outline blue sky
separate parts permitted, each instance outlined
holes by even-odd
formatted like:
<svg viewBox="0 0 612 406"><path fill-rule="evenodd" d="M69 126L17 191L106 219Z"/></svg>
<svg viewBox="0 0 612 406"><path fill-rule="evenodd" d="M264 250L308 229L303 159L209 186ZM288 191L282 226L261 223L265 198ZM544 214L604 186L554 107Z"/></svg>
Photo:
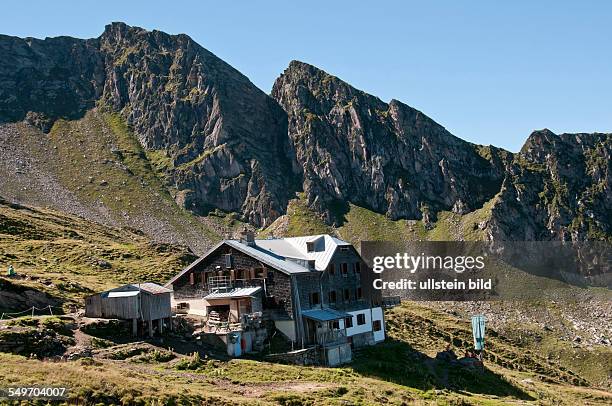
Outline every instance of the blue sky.
<svg viewBox="0 0 612 406"><path fill-rule="evenodd" d="M612 132L612 1L565 2L561 1L449 1L411 2L304 1L297 5L290 1L142 2L124 0L97 2L75 1L8 2L3 4L0 34L41 37L63 35L86 38L99 36L107 22L116 21L172 33L185 33L248 76L259 87L269 94L275 79L293 58L311 63L386 101L394 98L421 110L459 137L481 144L491 144L517 151L532 130L546 127L556 132Z"/></svg>

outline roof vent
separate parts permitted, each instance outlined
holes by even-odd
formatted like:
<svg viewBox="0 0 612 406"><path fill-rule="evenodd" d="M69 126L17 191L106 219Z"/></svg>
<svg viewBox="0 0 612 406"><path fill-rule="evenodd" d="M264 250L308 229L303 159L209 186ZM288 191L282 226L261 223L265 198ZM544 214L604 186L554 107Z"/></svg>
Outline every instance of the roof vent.
<svg viewBox="0 0 612 406"><path fill-rule="evenodd" d="M248 246L255 246L255 237L253 231L249 230L244 230L241 234L240 242Z"/></svg>

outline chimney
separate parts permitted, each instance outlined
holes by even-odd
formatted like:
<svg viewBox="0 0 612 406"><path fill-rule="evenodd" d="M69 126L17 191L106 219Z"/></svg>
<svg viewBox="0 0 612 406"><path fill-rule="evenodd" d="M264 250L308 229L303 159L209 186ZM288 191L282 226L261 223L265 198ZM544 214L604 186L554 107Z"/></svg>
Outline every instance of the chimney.
<svg viewBox="0 0 612 406"><path fill-rule="evenodd" d="M248 246L255 246L255 239L254 232L250 230L244 230L241 234L240 242Z"/></svg>

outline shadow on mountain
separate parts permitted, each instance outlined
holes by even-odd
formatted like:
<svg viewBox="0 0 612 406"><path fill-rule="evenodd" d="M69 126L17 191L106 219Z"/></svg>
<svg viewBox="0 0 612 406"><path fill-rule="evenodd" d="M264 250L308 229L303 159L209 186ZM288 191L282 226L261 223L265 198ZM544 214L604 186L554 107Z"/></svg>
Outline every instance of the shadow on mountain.
<svg viewBox="0 0 612 406"><path fill-rule="evenodd" d="M336 199L331 202L327 204L330 215L333 223L336 227L340 227L344 225L346 221L346 216L350 210L350 206L348 202L349 201L339 200Z"/></svg>
<svg viewBox="0 0 612 406"><path fill-rule="evenodd" d="M521 389L513 385L502 376L487 369L483 370L429 357L413 348L405 342L394 340L389 340L384 343L378 345L357 350L352 366L353 370L362 375L381 379L401 385L423 390L438 389L444 389L456 392L466 392L505 397L513 397L523 400L534 400L531 396Z"/></svg>

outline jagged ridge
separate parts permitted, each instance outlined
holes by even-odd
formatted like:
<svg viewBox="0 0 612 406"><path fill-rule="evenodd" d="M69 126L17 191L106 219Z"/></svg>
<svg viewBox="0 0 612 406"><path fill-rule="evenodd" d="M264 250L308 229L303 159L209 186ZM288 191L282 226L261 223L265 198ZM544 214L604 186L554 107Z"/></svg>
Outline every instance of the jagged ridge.
<svg viewBox="0 0 612 406"><path fill-rule="evenodd" d="M76 120L95 106L119 112L133 130L153 166L178 204L200 215L215 209L233 213L256 226L265 226L285 213L296 191L303 191L307 204L329 224L341 225L350 203L386 215L391 219L420 219L430 229L441 211L451 211L461 216L487 206L488 218L480 218L477 226L490 239L611 239L610 134L554 134L546 130L533 133L517 155L491 146L478 146L457 138L421 112L395 100L385 103L310 65L295 60L276 81L270 97L255 87L246 77L189 38L113 23L97 39L81 40L65 37L40 40L0 36L0 122L10 123L23 120L47 132L58 118Z"/></svg>
<svg viewBox="0 0 612 406"><path fill-rule="evenodd" d="M457 138L421 112L395 100L387 104L308 64L294 61L275 83L271 94L287 111L289 118L289 131L304 178L304 188L310 203L322 211L330 210L336 201L357 204L388 215L392 219L406 218L434 220L436 212L448 210L463 214L481 207L498 192L504 177L504 167L512 154L499 149L490 148L488 158L482 155L480 147Z"/></svg>

